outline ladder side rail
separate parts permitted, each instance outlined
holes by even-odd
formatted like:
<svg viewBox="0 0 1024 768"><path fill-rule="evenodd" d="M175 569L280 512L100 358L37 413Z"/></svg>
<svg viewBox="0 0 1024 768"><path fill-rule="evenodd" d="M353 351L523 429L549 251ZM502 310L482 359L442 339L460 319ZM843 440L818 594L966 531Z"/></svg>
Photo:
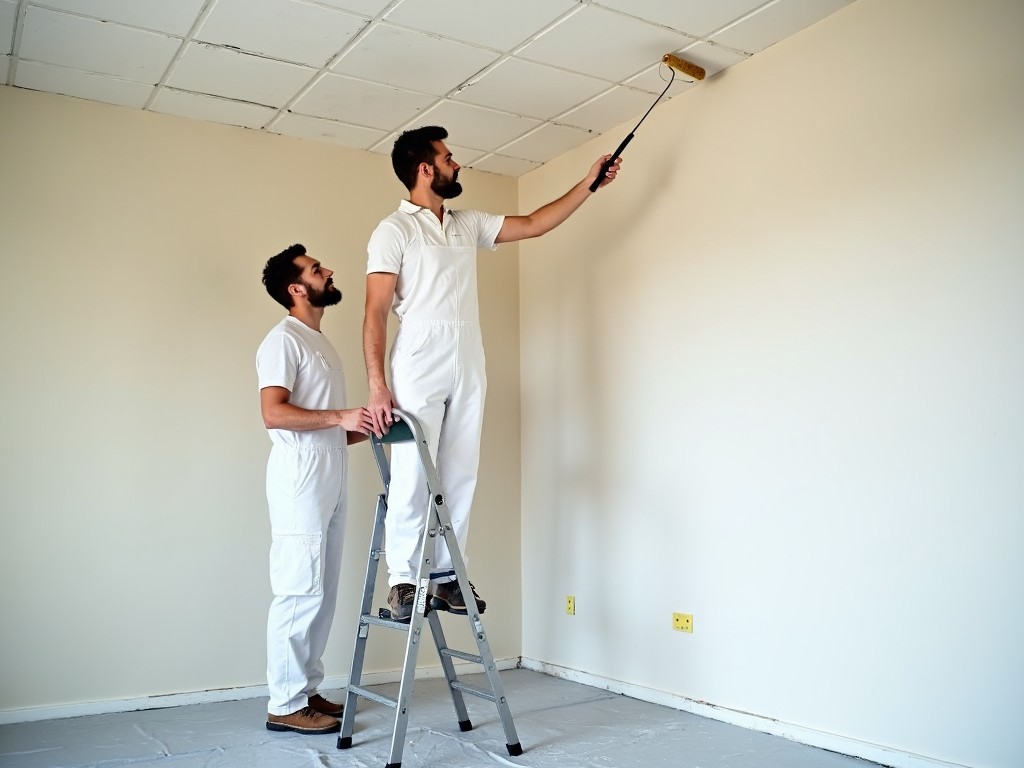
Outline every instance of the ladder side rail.
<svg viewBox="0 0 1024 768"><path fill-rule="evenodd" d="M442 525L442 533L448 546L457 579L465 601L467 613L486 675L488 680L507 740L506 747L511 756L522 755L522 749L509 708L507 699L473 594L473 590L469 583L466 566L449 519L446 525ZM443 513L447 519L447 510Z"/></svg>
<svg viewBox="0 0 1024 768"><path fill-rule="evenodd" d="M430 574L434 564L437 542L438 522L435 514L428 514L425 524L420 549L421 557L417 572L416 590L403 663L388 763L385 768L396 768L400 765L408 727L409 711L414 688L417 657L422 637L425 619L429 609L429 598Z"/></svg>
<svg viewBox="0 0 1024 768"><path fill-rule="evenodd" d="M427 616L435 643L457 716L457 720L460 730L464 732L472 729L472 725L462 692L459 688L460 683L451 656L451 651L447 645L440 619L437 611L431 610Z"/></svg>
<svg viewBox="0 0 1024 768"><path fill-rule="evenodd" d="M338 742L339 746L351 742L357 705L358 690L360 686L369 628L363 617L368 616L372 608L373 596L379 562L379 554L382 550L384 537L384 520L386 513L386 503L385 494L378 496L370 544L370 551L365 572L363 593L360 608L360 615L349 678L349 682Z"/></svg>

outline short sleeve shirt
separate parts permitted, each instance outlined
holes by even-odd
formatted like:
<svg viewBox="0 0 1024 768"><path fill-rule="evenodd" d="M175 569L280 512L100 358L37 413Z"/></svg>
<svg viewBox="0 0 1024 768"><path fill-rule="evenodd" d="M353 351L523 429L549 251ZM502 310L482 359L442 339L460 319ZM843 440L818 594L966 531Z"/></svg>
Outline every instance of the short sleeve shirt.
<svg viewBox="0 0 1024 768"><path fill-rule="evenodd" d="M407 200L403 200L397 211L382 221L372 234L368 246L368 260L367 273L384 272L398 275L393 309L400 318L425 303L433 303L432 293L436 290L437 275L432 271L438 261L422 258L424 249L450 248L454 251L483 248L494 250L497 246L496 239L504 222L504 216L472 210L444 210L443 225L429 209L418 206ZM474 271L472 291L476 291Z"/></svg>
<svg viewBox="0 0 1024 768"><path fill-rule="evenodd" d="M344 371L340 357L326 337L293 317L287 316L271 330L258 348L256 362L260 390L272 386L285 388L290 392L289 402L298 407L310 410L342 409L346 407ZM327 447L345 447L348 437L340 426L325 429L302 431L268 429L273 444L297 448L322 446Z"/></svg>

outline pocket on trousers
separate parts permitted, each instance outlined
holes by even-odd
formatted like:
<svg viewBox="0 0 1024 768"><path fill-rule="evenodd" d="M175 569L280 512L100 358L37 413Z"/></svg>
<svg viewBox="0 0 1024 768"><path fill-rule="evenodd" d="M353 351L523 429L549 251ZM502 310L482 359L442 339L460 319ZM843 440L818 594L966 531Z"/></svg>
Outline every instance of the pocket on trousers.
<svg viewBox="0 0 1024 768"><path fill-rule="evenodd" d="M270 579L273 593L278 596L309 596L322 594L323 587L321 578L322 562L321 552L322 534L273 534L270 555Z"/></svg>

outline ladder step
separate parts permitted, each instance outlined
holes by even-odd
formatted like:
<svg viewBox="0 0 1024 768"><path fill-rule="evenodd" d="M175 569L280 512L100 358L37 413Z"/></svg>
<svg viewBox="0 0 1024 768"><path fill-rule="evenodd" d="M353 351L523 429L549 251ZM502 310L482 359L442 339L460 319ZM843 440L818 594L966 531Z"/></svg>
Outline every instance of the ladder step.
<svg viewBox="0 0 1024 768"><path fill-rule="evenodd" d="M359 686L350 685L348 688L349 691L359 696L393 708L397 708L397 700L386 697Z"/></svg>
<svg viewBox="0 0 1024 768"><path fill-rule="evenodd" d="M382 618L368 614L365 614L359 617L362 623L375 625L408 632L411 624L407 622L401 622L388 618Z"/></svg>
<svg viewBox="0 0 1024 768"><path fill-rule="evenodd" d="M496 697L489 691L483 690L466 684L459 681L454 681L450 683L451 688L458 690L463 692L492 702L497 703Z"/></svg>
<svg viewBox="0 0 1024 768"><path fill-rule="evenodd" d="M443 655L483 665L483 660L481 656L472 654L465 652L448 648L439 649L439 653Z"/></svg>

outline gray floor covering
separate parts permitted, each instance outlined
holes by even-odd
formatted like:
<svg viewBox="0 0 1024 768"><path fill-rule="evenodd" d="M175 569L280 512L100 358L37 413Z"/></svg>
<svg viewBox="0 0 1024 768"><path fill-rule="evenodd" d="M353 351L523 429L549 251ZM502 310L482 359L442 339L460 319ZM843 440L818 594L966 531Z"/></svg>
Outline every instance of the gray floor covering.
<svg viewBox="0 0 1024 768"><path fill-rule="evenodd" d="M474 730L460 733L444 679L417 680L402 763L405 768L486 768L516 766L532 768L755 768L875 768L875 764L520 668L501 673L524 753L514 759L507 754L503 729L492 704L474 697L466 697ZM385 766L389 754L393 709L360 700L351 750L337 750L337 735L315 736L268 732L264 727L266 699L247 700L5 725L0 726L0 766L7 768L107 768L156 764L177 768L302 768L311 767L364 768ZM467 675L464 680L481 688L488 685L483 675ZM395 697L398 685L374 686L377 691ZM333 700L342 700L339 692L325 691Z"/></svg>

